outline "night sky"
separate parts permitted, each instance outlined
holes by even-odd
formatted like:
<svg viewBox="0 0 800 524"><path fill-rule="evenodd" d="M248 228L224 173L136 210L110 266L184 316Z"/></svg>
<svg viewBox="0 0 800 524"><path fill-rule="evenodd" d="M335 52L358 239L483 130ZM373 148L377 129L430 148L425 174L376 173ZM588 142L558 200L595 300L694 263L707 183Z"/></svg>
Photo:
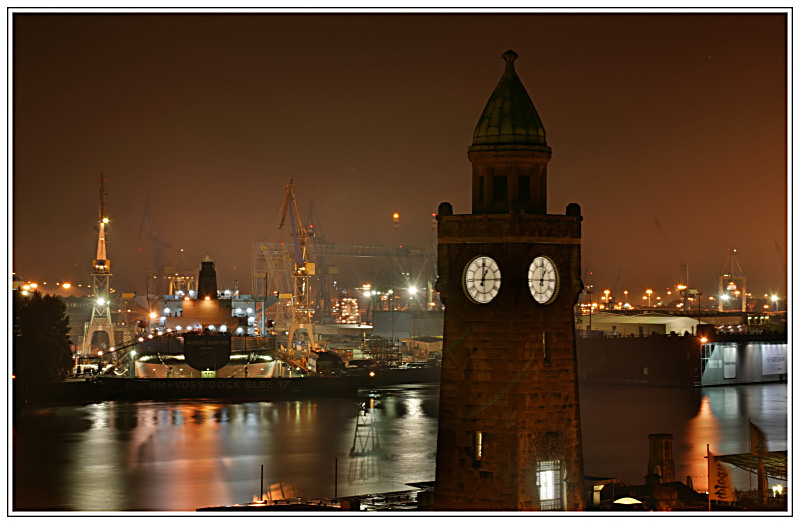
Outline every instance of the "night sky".
<svg viewBox="0 0 800 524"><path fill-rule="evenodd" d="M96 246L99 175L107 177L106 213L111 218L108 249L115 290L144 294L146 271L153 267L147 230L140 231L147 203L154 232L172 247L164 251L165 264L172 265L180 248L194 268L208 254L216 263L220 288L238 280L242 292L250 292L252 242L291 242L288 229L278 230L287 182L293 178L301 213L313 202L324 236L334 244L426 246L432 231L432 216L441 201L451 201L455 213L471 213L469 146L476 123L505 66L501 54L509 48L520 54L515 66L542 119L553 154L548 171L548 213L563 214L569 202L581 204L583 217L583 262L594 288L629 289L632 297L678 283L687 265L690 285L710 295L733 247L754 297L787 290L787 20L782 12L734 14L612 14L601 14L191 14L50 14L19 12L13 17L12 111L12 270L25 280L88 283ZM402 214L399 231L393 229L392 212Z"/></svg>

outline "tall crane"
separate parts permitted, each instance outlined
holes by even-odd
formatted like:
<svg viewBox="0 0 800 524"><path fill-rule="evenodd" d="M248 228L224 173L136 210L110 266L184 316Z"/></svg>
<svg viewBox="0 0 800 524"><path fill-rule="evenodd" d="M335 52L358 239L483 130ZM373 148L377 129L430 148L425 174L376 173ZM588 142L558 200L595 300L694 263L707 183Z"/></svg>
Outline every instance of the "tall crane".
<svg viewBox="0 0 800 524"><path fill-rule="evenodd" d="M104 332L107 336L107 342L100 344L101 348L114 346L114 327L111 316L110 295L110 261L107 256L106 245L106 227L109 221L105 214L105 184L106 178L101 174L99 179L100 187L100 202L98 226L98 237L96 257L93 261L93 285L94 297L92 303L92 312L90 321L85 324L82 354L87 356L91 354L94 335L98 332Z"/></svg>
<svg viewBox="0 0 800 524"><path fill-rule="evenodd" d="M308 332L309 346L309 351L314 348L314 338L311 311L309 306L310 288L309 283L310 279L315 273L315 265L307 260L308 234L302 224L294 191L293 179L286 185L286 193L281 221L279 229L284 227L287 213L290 217L294 249L294 290L291 303L291 317L287 345L287 351L294 351L292 346L296 329L304 329Z"/></svg>
<svg viewBox="0 0 800 524"><path fill-rule="evenodd" d="M741 312L747 312L747 295L746 276L744 275L736 255L737 249L729 249L728 256L725 265L719 278L719 292L721 296L734 295L734 300L741 299ZM719 302L719 311L725 311L725 300L721 299Z"/></svg>
<svg viewBox="0 0 800 524"><path fill-rule="evenodd" d="M149 306L160 298L164 294L163 283L165 276L163 258L163 249L173 247L169 242L164 241L159 235L152 222L150 215L150 202L148 197L145 202L144 212L140 224L138 238L141 239L145 225L147 226L147 230L154 270L153 279L148 276L147 285L147 298Z"/></svg>
<svg viewBox="0 0 800 524"><path fill-rule="evenodd" d="M335 273L338 269L329 266L327 254L330 244L325 236L312 198L306 210L306 223L309 228L309 237L312 243L311 251L314 255L316 269L320 269L317 273L318 278L316 291L317 307L316 314L317 322L324 324L330 323L332 319L331 294L331 274Z"/></svg>

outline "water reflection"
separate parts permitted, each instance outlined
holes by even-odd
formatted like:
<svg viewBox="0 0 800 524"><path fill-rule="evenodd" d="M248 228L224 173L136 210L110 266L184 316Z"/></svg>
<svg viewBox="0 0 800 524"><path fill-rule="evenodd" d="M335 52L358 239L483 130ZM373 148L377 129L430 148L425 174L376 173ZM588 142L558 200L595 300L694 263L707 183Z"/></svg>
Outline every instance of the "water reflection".
<svg viewBox="0 0 800 524"><path fill-rule="evenodd" d="M419 460L420 450L429 458L435 454L438 390L434 388L387 389L373 397L366 411L358 401L337 399L229 404L214 402L166 402L106 403L44 410L24 416L15 436L14 508L93 511L158 510L194 511L198 507L239 503L262 498L293 496L328 497L404 489L406 482L434 479L434 462ZM359 428L372 431L371 443L385 443L384 447L358 442L358 452L352 453ZM261 465L264 469L265 494L261 494ZM48 476L34 473L47 464Z"/></svg>
<svg viewBox="0 0 800 524"><path fill-rule="evenodd" d="M345 496L406 489L406 483L434 480L438 409L438 389L426 387L385 388L363 399L325 399L305 401L235 403L211 402L113 402L42 410L23 416L14 433L14 509L47 509L93 511L193 511L199 507L233 504L264 498ZM649 433L673 433L676 480L691 476L696 489L704 489L707 482L705 447L708 443L715 454L740 453L748 451L747 422L749 418L767 434L769 450L787 450L787 385L765 385L691 389L598 387L580 389L585 471L589 475L615 477L632 484L641 483L647 470ZM732 470L737 487L748 489L748 474ZM264 493L260 494L262 464Z"/></svg>
<svg viewBox="0 0 800 524"><path fill-rule="evenodd" d="M676 480L685 481L688 476L696 490L705 490L708 485L706 444L715 455L747 453L749 449L748 419L758 426L767 434L768 450L787 450L787 384L764 384L758 385L724 386L695 389L682 389L603 386L581 388L581 412L583 433L585 470L588 475L615 477L631 484L641 484L646 473L648 454L648 435L652 433L670 433L674 435L673 450ZM748 490L754 480L745 470L730 468L735 488Z"/></svg>

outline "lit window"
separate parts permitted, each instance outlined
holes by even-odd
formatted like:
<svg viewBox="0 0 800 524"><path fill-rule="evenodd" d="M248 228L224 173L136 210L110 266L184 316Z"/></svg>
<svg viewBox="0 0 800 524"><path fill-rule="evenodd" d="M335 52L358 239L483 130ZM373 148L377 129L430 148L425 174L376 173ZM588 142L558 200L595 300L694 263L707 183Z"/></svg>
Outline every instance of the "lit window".
<svg viewBox="0 0 800 524"><path fill-rule="evenodd" d="M482 456L482 431L475 431L475 460L481 460Z"/></svg>
<svg viewBox="0 0 800 524"><path fill-rule="evenodd" d="M537 485L539 490L540 510L558 510L562 509L561 496L561 469L559 459L552 461L537 462Z"/></svg>

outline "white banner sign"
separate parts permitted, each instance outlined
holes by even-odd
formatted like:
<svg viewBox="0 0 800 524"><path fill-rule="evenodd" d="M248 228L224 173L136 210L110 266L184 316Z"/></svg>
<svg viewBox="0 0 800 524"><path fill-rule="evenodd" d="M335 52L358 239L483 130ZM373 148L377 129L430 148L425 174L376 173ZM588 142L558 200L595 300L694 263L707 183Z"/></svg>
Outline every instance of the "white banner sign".
<svg viewBox="0 0 800 524"><path fill-rule="evenodd" d="M766 375L783 374L787 373L786 344L762 344L762 373Z"/></svg>

